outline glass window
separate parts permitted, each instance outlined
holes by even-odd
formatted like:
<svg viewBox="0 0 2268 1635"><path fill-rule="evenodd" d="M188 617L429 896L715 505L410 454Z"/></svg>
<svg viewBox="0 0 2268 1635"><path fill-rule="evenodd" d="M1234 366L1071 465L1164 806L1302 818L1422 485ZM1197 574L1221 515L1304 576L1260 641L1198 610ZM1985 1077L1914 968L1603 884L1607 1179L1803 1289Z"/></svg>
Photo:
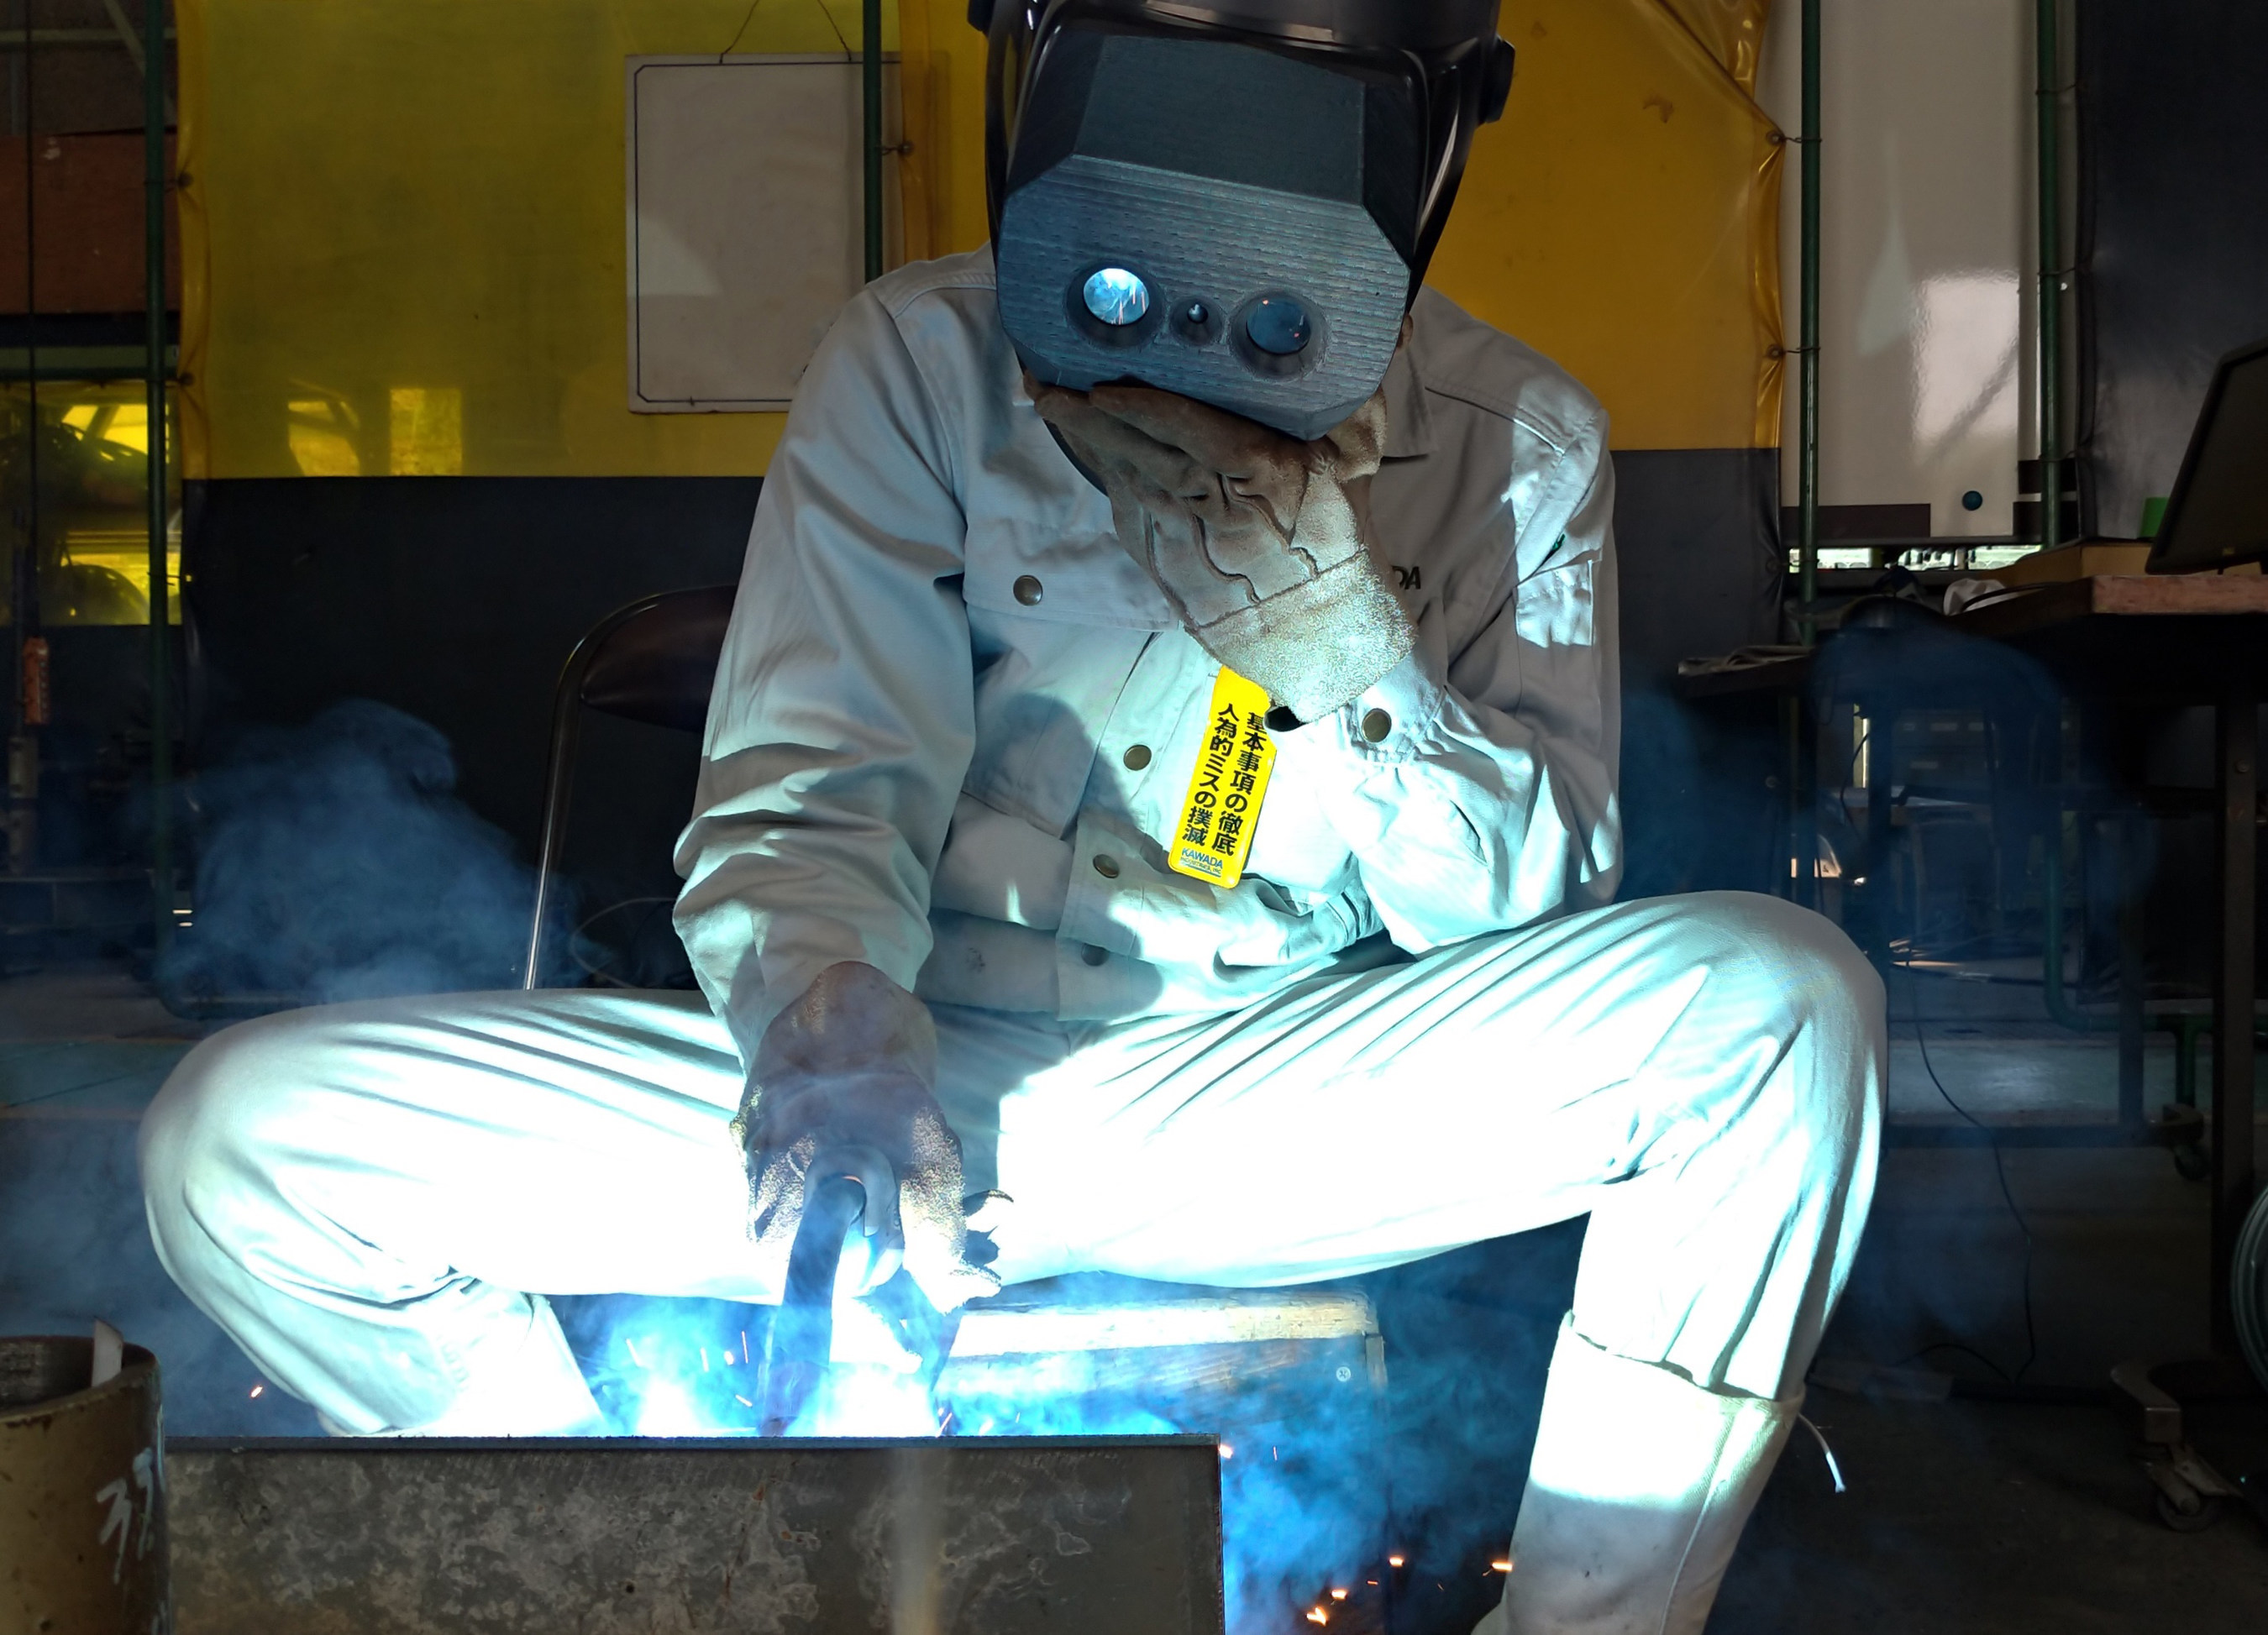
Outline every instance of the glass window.
<svg viewBox="0 0 2268 1635"><path fill-rule="evenodd" d="M147 487L148 418L144 383L129 380L102 383L40 382L36 396L20 381L0 388L0 532L5 533L6 571L0 574L0 618L13 623L14 553L23 546L27 525L36 517L39 623L44 627L146 624L150 613ZM168 460L168 576L172 620L180 622L180 486L178 458ZM180 448L179 404L169 400L169 450ZM34 503L31 475L36 462L38 491Z"/></svg>

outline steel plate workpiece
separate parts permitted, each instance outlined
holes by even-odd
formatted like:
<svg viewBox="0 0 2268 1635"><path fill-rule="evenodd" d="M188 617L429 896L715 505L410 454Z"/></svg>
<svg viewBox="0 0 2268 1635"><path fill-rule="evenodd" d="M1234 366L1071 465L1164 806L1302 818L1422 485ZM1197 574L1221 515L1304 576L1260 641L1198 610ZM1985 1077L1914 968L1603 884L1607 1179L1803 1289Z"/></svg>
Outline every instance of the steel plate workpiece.
<svg viewBox="0 0 2268 1635"><path fill-rule="evenodd" d="M573 1631L578 1635L862 1635L877 1629L921 1635L1219 1635L1223 1629L1219 1452L1209 1438L1146 1437L865 1442L615 1440L180 1442L169 1448L177 1635L497 1635Z"/></svg>

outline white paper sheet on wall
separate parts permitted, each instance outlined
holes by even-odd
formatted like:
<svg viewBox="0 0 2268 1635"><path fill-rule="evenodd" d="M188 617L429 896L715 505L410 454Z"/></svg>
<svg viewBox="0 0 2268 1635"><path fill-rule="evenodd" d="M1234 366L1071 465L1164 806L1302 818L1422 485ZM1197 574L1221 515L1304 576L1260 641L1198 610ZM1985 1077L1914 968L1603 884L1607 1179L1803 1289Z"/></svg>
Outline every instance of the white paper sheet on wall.
<svg viewBox="0 0 2268 1635"><path fill-rule="evenodd" d="M774 411L787 408L804 369L843 303L864 283L863 133L859 62L838 55L637 56L626 61L627 264L629 310L629 406L634 413ZM886 263L898 260L896 156L885 151ZM898 143L897 67L893 56L884 66L885 149Z"/></svg>

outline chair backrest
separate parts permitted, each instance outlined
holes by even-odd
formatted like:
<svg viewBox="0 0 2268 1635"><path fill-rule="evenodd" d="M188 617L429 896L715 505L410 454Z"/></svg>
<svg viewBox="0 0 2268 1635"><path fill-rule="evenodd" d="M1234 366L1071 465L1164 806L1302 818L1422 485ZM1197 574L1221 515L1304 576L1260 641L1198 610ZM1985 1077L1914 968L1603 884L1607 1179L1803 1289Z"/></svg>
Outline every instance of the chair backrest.
<svg viewBox="0 0 2268 1635"><path fill-rule="evenodd" d="M621 607L592 627L570 655L556 688L533 920L522 986L533 990L541 981L556 876L563 847L578 744L580 711L586 708L651 725L696 732L702 730L737 590L729 584L659 593Z"/></svg>
<svg viewBox="0 0 2268 1635"><path fill-rule="evenodd" d="M634 603L609 616L584 638L570 662L571 673L579 659L580 673L574 684L581 705L602 713L654 725L688 730L702 730L737 587L720 585L664 593Z"/></svg>

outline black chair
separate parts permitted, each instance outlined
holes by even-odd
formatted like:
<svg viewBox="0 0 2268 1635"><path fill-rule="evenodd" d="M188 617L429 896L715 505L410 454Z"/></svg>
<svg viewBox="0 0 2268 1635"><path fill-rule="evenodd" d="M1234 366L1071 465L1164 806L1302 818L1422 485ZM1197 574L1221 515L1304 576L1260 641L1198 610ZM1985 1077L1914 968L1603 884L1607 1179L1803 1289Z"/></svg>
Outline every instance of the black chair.
<svg viewBox="0 0 2268 1635"><path fill-rule="evenodd" d="M702 730L738 587L729 584L666 592L641 598L610 613L590 630L570 654L556 688L533 920L522 986L529 990L539 986L556 877L565 843L569 806L578 751L581 713L586 708L642 723L695 732Z"/></svg>

